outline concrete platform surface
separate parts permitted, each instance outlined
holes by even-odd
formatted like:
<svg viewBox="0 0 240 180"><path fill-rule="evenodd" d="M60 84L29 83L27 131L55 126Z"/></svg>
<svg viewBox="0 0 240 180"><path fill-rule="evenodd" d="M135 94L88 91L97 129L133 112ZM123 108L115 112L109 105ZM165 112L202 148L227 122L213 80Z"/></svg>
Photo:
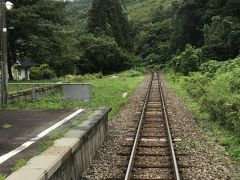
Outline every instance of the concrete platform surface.
<svg viewBox="0 0 240 180"><path fill-rule="evenodd" d="M7 154L20 146L21 150L21 145L31 143L32 139L36 138L38 141L39 134L47 130L48 128L65 119L68 117L68 119L74 119L74 113L78 116L80 115L76 113L76 110L11 110L7 111L0 111L0 159ZM10 168L14 165L16 161L25 157L31 153L33 153L37 146L35 143L28 147L29 151L27 149L20 153L15 155L4 162L0 162L0 173L4 173L8 174L10 172ZM22 153L24 155L18 155Z"/></svg>

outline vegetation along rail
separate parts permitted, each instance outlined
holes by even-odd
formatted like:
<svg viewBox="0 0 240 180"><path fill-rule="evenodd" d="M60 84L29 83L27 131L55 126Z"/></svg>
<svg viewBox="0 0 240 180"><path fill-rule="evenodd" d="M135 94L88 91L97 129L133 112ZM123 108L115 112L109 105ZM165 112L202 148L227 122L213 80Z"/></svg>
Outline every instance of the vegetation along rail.
<svg viewBox="0 0 240 180"><path fill-rule="evenodd" d="M173 141L171 131L168 120L164 98L159 76L159 73L155 72L152 72L151 78L142 108L141 113L140 120L135 123L139 125L135 128L133 132L127 140L128 144L122 145L129 149L123 153L119 153L119 155L127 157L126 160L129 161L125 164L121 164L123 165L125 174L120 177L108 178L111 179L121 179L128 180L132 179L137 180L149 179L153 180L158 179L173 179L180 180L180 173L178 167L176 155L174 149Z"/></svg>

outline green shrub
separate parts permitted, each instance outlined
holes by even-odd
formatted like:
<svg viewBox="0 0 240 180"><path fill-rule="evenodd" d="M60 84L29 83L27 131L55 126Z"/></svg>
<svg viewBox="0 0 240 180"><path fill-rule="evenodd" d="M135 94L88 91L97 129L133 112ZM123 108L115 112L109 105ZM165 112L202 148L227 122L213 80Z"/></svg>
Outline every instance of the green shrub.
<svg viewBox="0 0 240 180"><path fill-rule="evenodd" d="M43 79L50 79L54 77L54 72L51 70L49 65L47 64L43 64L39 67L42 72L43 75Z"/></svg>
<svg viewBox="0 0 240 180"><path fill-rule="evenodd" d="M98 79L99 75L97 74L87 74L83 75L83 77L84 80L89 80Z"/></svg>
<svg viewBox="0 0 240 180"><path fill-rule="evenodd" d="M186 87L187 91L192 98L200 99L201 97L205 95L206 91L205 90L206 85L208 85L209 79L205 76L200 73L194 73L190 75L192 76L188 76L184 77L183 82L184 86Z"/></svg>
<svg viewBox="0 0 240 180"><path fill-rule="evenodd" d="M201 49L197 49L192 46L188 44L185 48L185 51L183 52L179 55L173 57L171 61L171 64L173 68L176 72L179 72L185 75L187 75L191 72L197 71L198 70L200 66L203 61L202 53Z"/></svg>
<svg viewBox="0 0 240 180"><path fill-rule="evenodd" d="M50 66L47 64L43 64L40 66L40 70L43 71L45 69L50 69Z"/></svg>
<svg viewBox="0 0 240 180"><path fill-rule="evenodd" d="M230 85L232 92L234 92L240 94L240 67L237 69L233 70L231 79L230 80Z"/></svg>
<svg viewBox="0 0 240 180"><path fill-rule="evenodd" d="M217 137L219 142L226 148L228 154L236 160L240 161L240 139L239 141L240 133L240 98L239 93L233 92L231 86L228 86L231 84L231 80L235 74L234 72L222 73L216 73L215 78L207 78L207 83L202 86L205 93L202 93L201 97L193 98L190 91L195 89L198 85L198 81L204 81L200 78L206 79L206 77L199 73L193 73L188 76L184 76L174 73L170 72L168 75L168 79L171 85L178 94L183 98L190 108L197 120L202 120L209 133L213 134ZM215 122L208 123L209 119Z"/></svg>
<svg viewBox="0 0 240 180"><path fill-rule="evenodd" d="M202 64L201 64L200 68L199 68L202 73L208 75L209 77L213 77L216 73L220 73L231 72L235 70L235 69L240 67L240 57L237 57L237 58L223 62L219 62L215 60L210 60Z"/></svg>
<svg viewBox="0 0 240 180"><path fill-rule="evenodd" d="M223 72L230 72L235 69L240 67L240 56L238 56L238 57L232 60L226 61L222 63L218 71Z"/></svg>
<svg viewBox="0 0 240 180"><path fill-rule="evenodd" d="M240 129L240 118L239 120L240 114L240 98L237 96L231 98L223 97L220 96L218 92L213 98L209 96L205 96L202 100L202 107L204 111L209 113L212 120L220 122L221 124L222 125L235 132L239 135ZM213 94L211 93L210 93L211 95Z"/></svg>
<svg viewBox="0 0 240 180"><path fill-rule="evenodd" d="M55 76L53 71L50 68L48 64L43 64L39 67L32 67L30 70L30 79L34 80L49 79L53 78Z"/></svg>
<svg viewBox="0 0 240 180"><path fill-rule="evenodd" d="M62 81L69 82L71 81L76 82L80 82L96 79L102 79L104 77L102 73L100 72L96 74L92 74L78 75L66 75L62 78L61 79Z"/></svg>
<svg viewBox="0 0 240 180"><path fill-rule="evenodd" d="M105 76L101 73L103 72L98 72L100 73L95 74L95 76L97 79L101 79Z"/></svg>
<svg viewBox="0 0 240 180"><path fill-rule="evenodd" d="M236 132L239 134L240 130L240 96L236 96L234 97L236 98L232 99L231 104L229 104L227 111L227 120L231 122L230 123L234 126L230 127Z"/></svg>
<svg viewBox="0 0 240 180"><path fill-rule="evenodd" d="M217 71L221 66L221 63L215 60L210 60L206 62L202 64L201 64L200 68L199 68L201 72L211 77L213 77Z"/></svg>
<svg viewBox="0 0 240 180"><path fill-rule="evenodd" d="M39 80L43 79L43 74L40 68L38 67L32 67L30 70L30 79L33 80Z"/></svg>
<svg viewBox="0 0 240 180"><path fill-rule="evenodd" d="M42 70L43 75L43 79L50 79L54 77L54 74L52 70L48 69L43 69L45 70Z"/></svg>
<svg viewBox="0 0 240 180"><path fill-rule="evenodd" d="M223 125L224 125L230 129L235 131L239 133L239 129L240 121L239 117L240 109L240 97L238 93L233 93L231 87L230 83L232 78L232 73L228 72L226 73L218 74L209 84L205 89L206 93L207 94L203 95L201 99L202 109L210 114L212 120L217 121L218 121Z"/></svg>
<svg viewBox="0 0 240 180"><path fill-rule="evenodd" d="M120 77L137 77L143 75L143 72L138 70L132 69L125 71L119 74Z"/></svg>
<svg viewBox="0 0 240 180"><path fill-rule="evenodd" d="M229 130L233 131L239 135L240 135L240 74L240 68L236 68L231 71L227 72L222 72L218 69L213 78L211 78L204 73L200 72L190 73L189 76L182 76L174 75L179 79L175 83L180 84L185 88L187 92L189 97L190 97L199 104L200 108L200 112L208 114L209 118L213 121L219 122L223 126L227 127ZM204 72L208 69L213 73L218 65L215 61L213 67L210 61L209 63L204 65ZM226 69L231 69L233 65L230 66ZM229 62L227 64L234 64Z"/></svg>
<svg viewBox="0 0 240 180"><path fill-rule="evenodd" d="M41 70L43 75L43 79L50 79L54 77L55 76L53 71L51 70L49 65L47 64L43 64L40 66L40 70Z"/></svg>

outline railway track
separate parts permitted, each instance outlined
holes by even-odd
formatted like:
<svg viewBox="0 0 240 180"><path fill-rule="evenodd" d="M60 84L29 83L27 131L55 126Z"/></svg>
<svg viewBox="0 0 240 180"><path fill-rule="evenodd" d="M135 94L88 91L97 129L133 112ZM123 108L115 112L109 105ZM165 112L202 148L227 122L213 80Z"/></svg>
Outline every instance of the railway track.
<svg viewBox="0 0 240 180"><path fill-rule="evenodd" d="M120 177L108 178L114 180L120 179L129 180L163 180L171 179L180 180L180 175L176 155L174 150L173 141L171 130L169 124L162 90L159 75L157 72L152 72L151 78L146 95L139 118L136 122L138 125L136 129L136 126L128 137L125 145L122 145L127 149L122 153L117 154L124 157L129 162L121 165L124 170L125 174Z"/></svg>

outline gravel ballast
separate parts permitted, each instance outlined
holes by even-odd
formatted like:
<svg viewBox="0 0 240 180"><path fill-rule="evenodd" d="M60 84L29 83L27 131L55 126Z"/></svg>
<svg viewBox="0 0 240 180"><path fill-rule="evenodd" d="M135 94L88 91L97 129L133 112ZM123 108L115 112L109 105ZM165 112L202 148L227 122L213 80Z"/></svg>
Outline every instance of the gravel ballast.
<svg viewBox="0 0 240 180"><path fill-rule="evenodd" d="M240 168L236 165L234 165L227 155L223 147L213 140L208 139L212 137L207 137L197 123L184 103L169 87L163 76L161 76L162 84L170 122L174 138L178 140L175 144L177 153L187 153L188 155L179 157L182 164L187 164L192 166L182 169L184 177L191 179L238 179L233 177L240 172ZM139 106L145 95L150 77L149 74L144 81L132 95L129 100L129 103L124 107L121 110L113 119L109 124L109 134L105 142L99 150L95 159L91 167L84 173L83 178L84 179L98 180L112 177L116 177L122 174L122 169L118 166L124 161L121 156L117 155L121 150L121 145L125 143L126 145L126 135L136 123L134 120L140 111Z"/></svg>

